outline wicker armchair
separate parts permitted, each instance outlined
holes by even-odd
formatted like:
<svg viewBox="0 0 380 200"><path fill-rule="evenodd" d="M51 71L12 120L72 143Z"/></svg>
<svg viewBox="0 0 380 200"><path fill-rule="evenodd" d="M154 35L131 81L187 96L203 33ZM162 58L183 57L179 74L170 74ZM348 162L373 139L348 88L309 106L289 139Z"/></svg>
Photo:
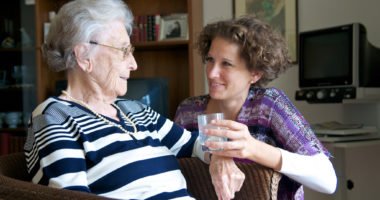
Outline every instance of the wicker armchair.
<svg viewBox="0 0 380 200"><path fill-rule="evenodd" d="M57 189L31 183L26 168L25 158L22 152L0 156L0 199L10 199L15 200L19 199L28 200L51 200L58 199L62 200L89 199L106 199L106 198L86 193L61 189ZM256 199L261 200L277 199L277 194L278 184L282 176L271 169L255 164L243 164L239 163L238 166L246 174L246 179L241 190L235 194L235 199ZM208 170L208 166L196 158L184 158L178 160L182 171L187 181L189 191L196 199L205 200L217 199L210 177Z"/></svg>

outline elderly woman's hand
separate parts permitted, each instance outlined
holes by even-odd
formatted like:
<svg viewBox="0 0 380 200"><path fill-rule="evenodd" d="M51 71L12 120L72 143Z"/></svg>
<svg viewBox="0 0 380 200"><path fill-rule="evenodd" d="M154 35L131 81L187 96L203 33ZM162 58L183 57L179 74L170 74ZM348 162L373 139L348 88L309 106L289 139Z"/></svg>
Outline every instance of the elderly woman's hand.
<svg viewBox="0 0 380 200"><path fill-rule="evenodd" d="M243 184L245 177L244 173L237 167L232 158L225 157L214 155L211 160L209 169L211 176L213 185L219 200L233 199L236 192L240 190Z"/></svg>

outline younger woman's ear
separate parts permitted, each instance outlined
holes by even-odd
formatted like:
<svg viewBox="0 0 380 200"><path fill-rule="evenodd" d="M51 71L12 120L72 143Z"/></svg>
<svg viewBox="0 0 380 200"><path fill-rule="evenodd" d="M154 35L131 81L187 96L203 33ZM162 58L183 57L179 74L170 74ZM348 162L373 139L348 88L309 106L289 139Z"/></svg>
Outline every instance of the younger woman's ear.
<svg viewBox="0 0 380 200"><path fill-rule="evenodd" d="M92 68L89 57L88 56L88 45L83 43L79 44L74 47L74 53L76 60L77 63L80 68L85 72L91 72L92 70Z"/></svg>
<svg viewBox="0 0 380 200"><path fill-rule="evenodd" d="M263 72L259 71L255 71L251 72L251 84L253 84L260 80L263 74Z"/></svg>

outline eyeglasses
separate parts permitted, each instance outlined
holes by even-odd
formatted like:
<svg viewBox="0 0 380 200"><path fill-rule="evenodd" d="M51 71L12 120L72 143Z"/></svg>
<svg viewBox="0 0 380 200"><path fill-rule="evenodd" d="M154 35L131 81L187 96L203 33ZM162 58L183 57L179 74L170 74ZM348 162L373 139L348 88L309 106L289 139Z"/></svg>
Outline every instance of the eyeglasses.
<svg viewBox="0 0 380 200"><path fill-rule="evenodd" d="M126 47L118 48L113 46L97 43L99 42L94 41L90 41L89 43L95 45L103 46L106 47L122 51L123 53L123 60L125 60L129 55L133 54L135 48L130 44Z"/></svg>

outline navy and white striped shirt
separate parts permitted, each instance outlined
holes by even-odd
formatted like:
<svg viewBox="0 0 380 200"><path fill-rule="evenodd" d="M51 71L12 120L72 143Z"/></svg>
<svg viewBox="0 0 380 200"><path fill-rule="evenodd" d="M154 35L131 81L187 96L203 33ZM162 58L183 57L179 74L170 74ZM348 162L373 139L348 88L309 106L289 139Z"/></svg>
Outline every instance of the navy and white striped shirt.
<svg viewBox="0 0 380 200"><path fill-rule="evenodd" d="M193 155L203 158L203 153L199 151L200 147L196 141L197 135L188 132L144 105L136 101L118 99L116 103L121 109L136 125L137 133L133 134L133 127L117 113L121 122L102 116L115 123L122 125L124 129L129 130L131 134L125 133L117 127L110 125L96 116L89 110L76 103L53 97L48 99L36 108L33 113L33 117L28 132L28 136L25 149L28 170L32 177L32 182L53 187L88 192L112 198L127 199L189 199L185 180L179 168L176 157L189 157Z"/></svg>

